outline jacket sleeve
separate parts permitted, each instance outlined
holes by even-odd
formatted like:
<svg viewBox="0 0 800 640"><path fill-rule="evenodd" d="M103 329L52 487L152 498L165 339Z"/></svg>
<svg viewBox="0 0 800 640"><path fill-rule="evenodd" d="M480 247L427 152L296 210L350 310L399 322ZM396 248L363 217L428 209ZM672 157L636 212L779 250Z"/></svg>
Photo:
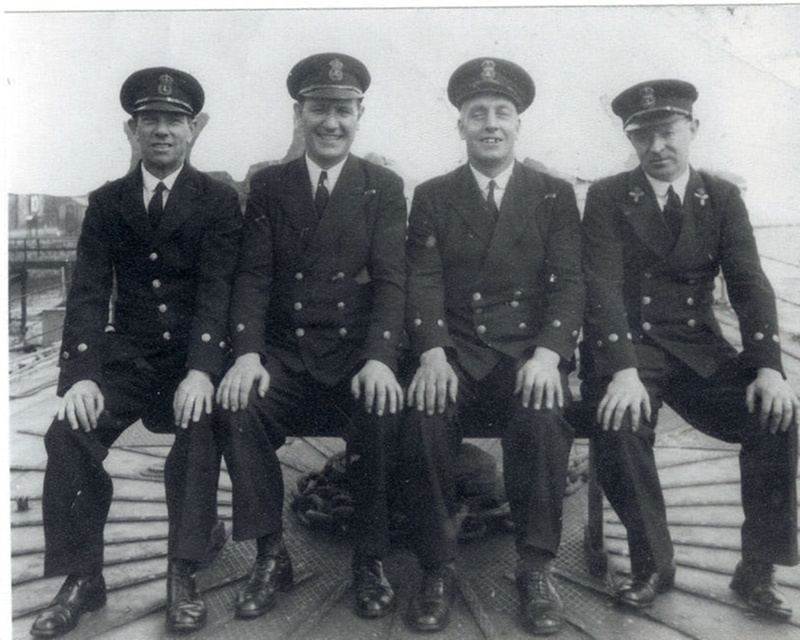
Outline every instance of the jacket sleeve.
<svg viewBox="0 0 800 640"><path fill-rule="evenodd" d="M783 373L775 297L772 287L761 267L752 228L747 211L739 190L735 185L731 186L715 205L722 214L721 248L721 265L730 300L739 320L743 349L740 357L745 368L769 367Z"/></svg>
<svg viewBox="0 0 800 640"><path fill-rule="evenodd" d="M198 275L196 301L186 367L203 371L215 376L220 375L226 350L229 306L234 272L241 238L242 216L237 194L232 188L218 186L207 204L206 217L208 222L201 239L201 252L200 271Z"/></svg>
<svg viewBox="0 0 800 640"><path fill-rule="evenodd" d="M405 257L405 243L407 211L402 179L388 172L379 187L373 236L370 248L370 271L374 295L369 328L364 347L364 360L374 359L382 362L396 371L399 347L402 341L406 290Z"/></svg>
<svg viewBox="0 0 800 640"><path fill-rule="evenodd" d="M427 350L438 347L455 350L445 319L443 265L438 245L437 228L434 218L436 214L432 188L423 184L415 190L410 213L406 252L407 290L406 325L413 353L418 357Z"/></svg>
<svg viewBox="0 0 800 640"><path fill-rule="evenodd" d="M102 381L102 355L104 347L104 332L109 316L109 308L113 278L110 229L104 222L104 206L93 193L90 197L77 247L76 260L71 287L66 301L66 311L59 364L60 372L57 392L60 397L78 380L93 380L100 385Z"/></svg>
<svg viewBox="0 0 800 640"><path fill-rule="evenodd" d="M581 240L580 217L574 192L569 184L563 183L557 192L545 196L553 201L547 232L546 251L547 271L546 308L543 326L535 340L537 346L545 347L559 354L564 361L573 360L577 340L582 322L585 302L585 290L581 265Z"/></svg>
<svg viewBox="0 0 800 640"><path fill-rule="evenodd" d="M266 320L269 307L273 272L272 239L273 234L269 213L269 198L264 180L253 179L246 207L241 248L231 296L230 329L234 357L249 353L259 353L263 359L266 355Z"/></svg>
<svg viewBox="0 0 800 640"><path fill-rule="evenodd" d="M604 184L591 186L588 192L582 225L583 268L587 291L587 299L584 328L585 351L591 364L590 371L601 376L608 376L620 370L637 366L638 362L627 317L623 293L624 273L624 241L617 213L617 205ZM602 350L595 347L598 341L607 345Z"/></svg>

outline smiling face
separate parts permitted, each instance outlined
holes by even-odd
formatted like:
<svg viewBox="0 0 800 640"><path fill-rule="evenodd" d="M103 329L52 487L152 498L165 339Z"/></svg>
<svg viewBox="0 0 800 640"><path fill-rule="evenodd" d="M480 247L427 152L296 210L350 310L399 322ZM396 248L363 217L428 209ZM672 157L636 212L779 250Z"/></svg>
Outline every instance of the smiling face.
<svg viewBox="0 0 800 640"><path fill-rule="evenodd" d="M150 173L159 178L167 177L184 163L188 149L195 136L196 122L191 117L180 113L161 111L145 111L138 114L128 122L141 148L143 164Z"/></svg>
<svg viewBox="0 0 800 640"><path fill-rule="evenodd" d="M354 140L360 118L363 113L364 108L358 99L307 98L294 105L295 122L302 130L308 155L316 164L325 169L335 166L346 157Z"/></svg>
<svg viewBox="0 0 800 640"><path fill-rule="evenodd" d="M689 163L689 151L691 143L694 139L698 129L699 121L684 117L677 117L664 122L653 124L631 131L627 133L628 138L635 150L645 172L653 178L666 182L671 182L678 178L687 170Z"/></svg>
<svg viewBox="0 0 800 640"><path fill-rule="evenodd" d="M486 176L496 177L514 161L514 145L520 131L520 120L516 106L512 101L499 95L486 93L478 95L466 101L461 107L458 127L461 138L465 140L470 164Z"/></svg>

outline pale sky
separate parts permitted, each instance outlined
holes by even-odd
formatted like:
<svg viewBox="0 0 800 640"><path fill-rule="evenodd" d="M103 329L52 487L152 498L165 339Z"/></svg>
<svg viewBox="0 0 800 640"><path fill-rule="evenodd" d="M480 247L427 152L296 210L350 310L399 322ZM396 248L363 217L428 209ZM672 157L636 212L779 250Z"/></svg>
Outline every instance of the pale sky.
<svg viewBox="0 0 800 640"><path fill-rule="evenodd" d="M456 8L226 11L136 11L4 14L6 187L9 192L81 195L128 170L129 153L118 96L122 80L139 68L164 64L190 71L204 85L209 123L195 146L191 160L201 170L226 171L240 181L253 163L283 158L292 136L291 102L284 84L289 69L304 56L323 51L338 51L359 57L368 67L374 80L365 100L366 110L353 151L359 154L374 152L392 159L411 184L447 171L464 161L464 149L456 130L457 111L447 102L446 87L450 74L462 62L481 55L511 58L529 71L538 87L535 103L524 115L517 157L531 157L565 173L592 180L623 169L631 150L608 104L617 93L638 81L673 76L693 82L701 93L695 109L702 125L691 154L694 166L738 174L748 182L747 200L756 223L799 221L800 114L800 6L726 6L700 6Z"/></svg>

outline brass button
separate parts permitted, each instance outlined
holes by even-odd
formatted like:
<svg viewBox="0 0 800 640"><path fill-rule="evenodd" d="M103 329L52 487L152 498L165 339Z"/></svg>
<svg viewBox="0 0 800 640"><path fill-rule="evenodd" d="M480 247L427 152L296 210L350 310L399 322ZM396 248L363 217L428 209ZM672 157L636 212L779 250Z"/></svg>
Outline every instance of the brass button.
<svg viewBox="0 0 800 640"><path fill-rule="evenodd" d="M473 292L472 299L475 301L480 301L482 298L481 294L479 292L475 292L474 294Z"/></svg>
<svg viewBox="0 0 800 640"><path fill-rule="evenodd" d="M166 312L168 307L167 306L167 305L163 303L158 306L158 311L162 313L164 313Z"/></svg>
<svg viewBox="0 0 800 640"><path fill-rule="evenodd" d="M303 328L300 328L296 329L295 333L297 337L302 337L305 335L305 331Z"/></svg>
<svg viewBox="0 0 800 640"><path fill-rule="evenodd" d="M204 342L210 342L211 338L211 336L209 333L205 333L201 335L201 340Z"/></svg>
<svg viewBox="0 0 800 640"><path fill-rule="evenodd" d="M294 310L298 311L302 309L303 307L302 303L300 302L295 302L293 306L294 308Z"/></svg>
<svg viewBox="0 0 800 640"><path fill-rule="evenodd" d="M760 341L764 339L765 335L761 332L756 332L753 337L756 341Z"/></svg>
<svg viewBox="0 0 800 640"><path fill-rule="evenodd" d="M236 327L237 332L243 332L245 329L245 325L241 323L239 323Z"/></svg>
<svg viewBox="0 0 800 640"><path fill-rule="evenodd" d="M340 309L340 310L345 308L345 303L342 301L341 301L337 303L337 308Z"/></svg>
<svg viewBox="0 0 800 640"><path fill-rule="evenodd" d="M343 327L339 329L338 332L341 337L345 337L347 334L348 333L346 328Z"/></svg>
<svg viewBox="0 0 800 640"><path fill-rule="evenodd" d="M514 308L520 307L519 306L520 304L518 300L513 300L510 302L510 306Z"/></svg>
<svg viewBox="0 0 800 640"><path fill-rule="evenodd" d="M523 322L522 321L519 325L519 328L522 329L526 329L527 327L527 323Z"/></svg>
<svg viewBox="0 0 800 640"><path fill-rule="evenodd" d="M552 321L552 326L555 328L560 328L562 325L561 321L558 319L556 319Z"/></svg>
<svg viewBox="0 0 800 640"><path fill-rule="evenodd" d="M162 284L160 280L158 279L154 279L152 282L152 287L156 289L160 288Z"/></svg>
<svg viewBox="0 0 800 640"><path fill-rule="evenodd" d="M390 340L391 338L391 332L389 331L384 331L382 335L385 340Z"/></svg>
<svg viewBox="0 0 800 640"><path fill-rule="evenodd" d="M153 252L149 254L149 260L152 261L156 261L158 258L158 254L155 252Z"/></svg>
<svg viewBox="0 0 800 640"><path fill-rule="evenodd" d="M642 304L647 305L651 304L652 300L653 299L649 296L643 296L642 300Z"/></svg>
<svg viewBox="0 0 800 640"><path fill-rule="evenodd" d="M413 323L415 327L416 326L421 326L422 322L421 318L415 318Z"/></svg>
<svg viewBox="0 0 800 640"><path fill-rule="evenodd" d="M88 348L88 346L84 343L80 343L77 348L79 352L85 352Z"/></svg>
<svg viewBox="0 0 800 640"><path fill-rule="evenodd" d="M687 321L687 325L692 328L696 326L696 320L694 319L690 319Z"/></svg>
<svg viewBox="0 0 800 640"><path fill-rule="evenodd" d="M652 327L651 323L647 322L642 323L642 327L645 331L649 331L653 328Z"/></svg>
<svg viewBox="0 0 800 640"><path fill-rule="evenodd" d="M163 333L162 336L165 341L167 341L171 340L172 337L170 332L168 331L167 331Z"/></svg>
<svg viewBox="0 0 800 640"><path fill-rule="evenodd" d="M304 274L301 272L296 272L294 276L296 280L300 281L301 280L304 278Z"/></svg>
<svg viewBox="0 0 800 640"><path fill-rule="evenodd" d="M477 333L480 334L484 334L486 331L487 330L485 326L483 325L478 325L476 329Z"/></svg>
<svg viewBox="0 0 800 640"><path fill-rule="evenodd" d="M686 300L687 305L689 306L693 306L695 302L693 297L688 297Z"/></svg>
<svg viewBox="0 0 800 640"><path fill-rule="evenodd" d="M614 343L618 342L619 338L618 334L614 333L613 333L608 336L608 340L613 343Z"/></svg>

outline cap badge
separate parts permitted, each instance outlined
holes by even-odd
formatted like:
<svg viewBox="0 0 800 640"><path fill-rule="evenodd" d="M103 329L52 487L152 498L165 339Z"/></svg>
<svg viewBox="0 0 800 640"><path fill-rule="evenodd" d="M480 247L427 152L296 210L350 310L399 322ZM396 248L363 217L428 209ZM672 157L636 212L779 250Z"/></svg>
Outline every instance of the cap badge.
<svg viewBox="0 0 800 640"><path fill-rule="evenodd" d="M485 80L490 80L492 81L496 79L496 65L495 61L491 60L484 60L481 65L482 69L481 74L481 78Z"/></svg>
<svg viewBox="0 0 800 640"><path fill-rule="evenodd" d="M656 105L656 101L654 92L653 87L647 86L641 89L641 100L640 104L643 109L649 109Z"/></svg>
<svg viewBox="0 0 800 640"><path fill-rule="evenodd" d="M329 64L330 68L328 74L330 79L335 82L340 82L343 78L343 69L344 65L338 58L334 58Z"/></svg>
<svg viewBox="0 0 800 640"><path fill-rule="evenodd" d="M168 96L172 95L174 82L173 78L168 74L162 74L159 78L159 83L157 89L159 94L163 96Z"/></svg>

